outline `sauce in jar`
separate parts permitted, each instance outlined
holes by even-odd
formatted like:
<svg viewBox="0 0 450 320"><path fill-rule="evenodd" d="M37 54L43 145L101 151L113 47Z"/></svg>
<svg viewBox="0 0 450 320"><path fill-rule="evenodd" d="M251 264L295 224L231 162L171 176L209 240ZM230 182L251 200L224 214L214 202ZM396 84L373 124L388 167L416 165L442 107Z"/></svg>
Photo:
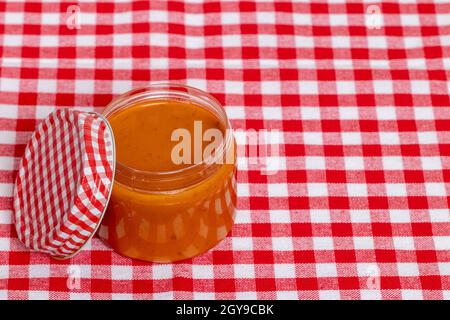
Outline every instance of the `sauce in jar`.
<svg viewBox="0 0 450 320"><path fill-rule="evenodd" d="M107 107L104 113L113 130L116 148L116 169L113 190L108 207L98 232L99 237L109 244L114 250L123 255L141 260L163 262L175 261L193 257L210 249L226 236L233 224L236 201L236 146L227 117L219 103L209 95L199 90L179 85L154 85L147 88L132 91L118 98ZM203 153L212 139L204 139L203 134L209 129L216 129L223 137L220 146L212 152L209 159L196 159L198 148ZM179 153L173 151L181 140L172 134L180 128L192 139L188 143L190 150L184 149ZM174 154L188 155L189 161L174 161Z"/></svg>
<svg viewBox="0 0 450 320"><path fill-rule="evenodd" d="M111 115L108 120L113 130L117 150L116 155L117 161L127 166L140 170L164 172L181 169L190 165L183 163L177 164L171 159L172 151L179 141L172 141L172 133L179 128L187 129L192 137L194 136L194 127L195 121L201 121L202 132L212 128L220 129L222 135L226 132L222 123L209 111L191 103L166 100L158 100L138 103L121 112ZM192 156L194 153L194 143L190 143ZM207 143L201 139L202 151Z"/></svg>

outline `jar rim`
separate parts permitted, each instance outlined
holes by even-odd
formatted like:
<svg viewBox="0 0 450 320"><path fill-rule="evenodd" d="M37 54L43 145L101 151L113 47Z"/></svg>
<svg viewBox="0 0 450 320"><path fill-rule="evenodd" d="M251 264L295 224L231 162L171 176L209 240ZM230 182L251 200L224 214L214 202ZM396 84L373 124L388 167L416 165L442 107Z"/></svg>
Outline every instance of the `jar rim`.
<svg viewBox="0 0 450 320"><path fill-rule="evenodd" d="M182 177L184 179L190 175L195 176L203 176L213 169L215 164L220 163L219 160L224 158L232 144L233 136L231 125L224 109L220 102L210 94L204 91L184 84L168 82L153 82L146 86L133 89L126 92L111 101L105 108L102 113L105 118L118 111L141 101L163 99L182 99L196 104L202 107L210 108L218 118L225 126L225 137L221 142L216 151L207 158L201 161L177 170L165 171L154 171L137 169L126 165L120 162L116 158L116 170L120 176L120 172L125 173L129 176L136 178L137 177L148 182L156 181L161 182L174 182Z"/></svg>

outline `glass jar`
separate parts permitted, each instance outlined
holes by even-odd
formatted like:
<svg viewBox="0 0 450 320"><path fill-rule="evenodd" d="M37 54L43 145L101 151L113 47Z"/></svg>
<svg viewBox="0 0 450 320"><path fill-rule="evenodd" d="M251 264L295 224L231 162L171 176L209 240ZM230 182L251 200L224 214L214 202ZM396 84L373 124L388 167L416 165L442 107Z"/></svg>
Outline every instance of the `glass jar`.
<svg viewBox="0 0 450 320"><path fill-rule="evenodd" d="M147 87L129 91L111 102L105 109L103 113L110 123L116 140L116 166L114 184L108 207L98 232L98 236L120 254L133 258L149 261L168 262L190 258L206 251L214 246L226 236L232 227L236 203L236 145L227 116L219 102L207 93L189 86L170 84L154 84ZM161 162L158 168L141 167L139 163L147 164L141 159L122 164L119 158L136 152L144 142L150 157L153 147L151 143L152 138L148 127L139 128L139 125L148 126L149 122L158 120L147 118L155 108L162 108L170 119L178 119L181 113L184 123L191 120L197 122L196 114L202 114L206 111L215 118L213 124L223 129L224 137L220 144L209 157L189 164L174 166ZM130 129L134 129L133 140L122 143L118 140L127 138ZM162 129L168 124L160 121L153 130ZM166 146L160 144L154 147L163 150ZM145 137L136 136L145 131ZM141 112L133 117L131 112ZM194 111L186 110L192 107ZM128 117L125 112L131 113Z"/></svg>

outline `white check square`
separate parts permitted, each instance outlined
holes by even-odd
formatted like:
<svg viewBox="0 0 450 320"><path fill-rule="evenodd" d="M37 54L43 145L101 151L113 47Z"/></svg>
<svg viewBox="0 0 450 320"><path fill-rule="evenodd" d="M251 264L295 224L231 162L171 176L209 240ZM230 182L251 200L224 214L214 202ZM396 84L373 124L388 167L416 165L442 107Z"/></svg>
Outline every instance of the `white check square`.
<svg viewBox="0 0 450 320"><path fill-rule="evenodd" d="M149 21L150 23L159 22L168 22L168 11L158 10L150 10L149 13Z"/></svg>
<svg viewBox="0 0 450 320"><path fill-rule="evenodd" d="M397 265L399 276L407 276L414 277L419 276L419 272L418 265L417 263L406 263L398 262Z"/></svg>
<svg viewBox="0 0 450 320"><path fill-rule="evenodd" d="M323 197L328 195L328 191L327 184L325 183L308 183L307 186L308 191L308 195L311 197Z"/></svg>
<svg viewBox="0 0 450 320"><path fill-rule="evenodd" d="M326 167L325 162L325 158L323 157L305 156L305 168L308 169L313 169L324 170Z"/></svg>
<svg viewBox="0 0 450 320"><path fill-rule="evenodd" d="M8 11L7 14L4 14L3 19L3 24L8 25L8 24L12 24L16 25L18 24L20 25L24 23L24 14L25 13L21 12Z"/></svg>
<svg viewBox="0 0 450 320"><path fill-rule="evenodd" d="M386 170L402 170L403 168L403 164L402 157L396 156L388 156L382 158L383 168Z"/></svg>
<svg viewBox="0 0 450 320"><path fill-rule="evenodd" d="M281 120L283 119L282 114L282 108L278 107L262 107L262 110L264 119L271 120Z"/></svg>
<svg viewBox="0 0 450 320"><path fill-rule="evenodd" d="M425 170L442 170L442 163L440 157L421 157L422 167Z"/></svg>
<svg viewBox="0 0 450 320"><path fill-rule="evenodd" d="M419 143L422 144L436 144L438 143L438 139L437 135L435 131L429 131L425 132L417 132L418 140Z"/></svg>
<svg viewBox="0 0 450 320"><path fill-rule="evenodd" d="M364 168L364 159L363 157L355 156L351 156L347 157L344 157L344 162L346 171L347 170L363 170Z"/></svg>
<svg viewBox="0 0 450 320"><path fill-rule="evenodd" d="M403 26L420 26L421 24L419 15L415 14L407 14L403 13L399 15L400 17L402 27Z"/></svg>
<svg viewBox="0 0 450 320"><path fill-rule="evenodd" d="M6 46L22 46L22 39L23 39L22 35L16 35L12 34L8 35L9 34L4 34L3 37L3 45ZM48 38L48 36L43 36L45 40L49 39ZM47 41L45 41L46 42L42 44L47 46Z"/></svg>
<svg viewBox="0 0 450 320"><path fill-rule="evenodd" d="M312 19L311 14L305 13L294 13L292 14L294 25L298 26L302 25L306 26L310 26L312 23Z"/></svg>
<svg viewBox="0 0 450 320"><path fill-rule="evenodd" d="M273 236L272 241L273 250L278 251L291 251L294 249L293 246L292 237L274 237Z"/></svg>
<svg viewBox="0 0 450 320"><path fill-rule="evenodd" d="M133 267L131 266L124 266L114 265L112 266L111 267L111 275L113 280L129 280L133 279Z"/></svg>
<svg viewBox="0 0 450 320"><path fill-rule="evenodd" d="M330 223L331 221L330 213L329 210L310 210L310 218L312 223Z"/></svg>
<svg viewBox="0 0 450 320"><path fill-rule="evenodd" d="M259 11L257 12L256 13L256 19L258 24L275 24L276 20L276 17L274 12L271 12Z"/></svg>
<svg viewBox="0 0 450 320"><path fill-rule="evenodd" d="M221 13L221 17L222 25L238 25L240 22L240 18L239 13L233 12L223 12L225 13Z"/></svg>
<svg viewBox="0 0 450 320"><path fill-rule="evenodd" d="M287 197L288 195L288 187L286 183L270 183L267 185L268 189L268 193L269 197Z"/></svg>
<svg viewBox="0 0 450 320"><path fill-rule="evenodd" d="M317 263L316 265L316 269L317 277L329 277L333 278L337 277L337 271L336 264L334 263Z"/></svg>
<svg viewBox="0 0 450 320"><path fill-rule="evenodd" d="M301 94L306 94L311 95L318 94L318 82L316 81L300 81L298 82L299 86L299 89Z"/></svg>
<svg viewBox="0 0 450 320"><path fill-rule="evenodd" d="M375 49L380 49L387 48L387 44L386 37L382 36L368 36L366 37L368 44L368 48Z"/></svg>
<svg viewBox="0 0 450 320"><path fill-rule="evenodd" d="M242 94L244 93L244 89L243 82L239 81L226 81L224 82L225 86L225 90L226 94Z"/></svg>
<svg viewBox="0 0 450 320"><path fill-rule="evenodd" d="M380 131L379 133L380 143L383 145L399 145L400 143L400 138L398 132L384 132Z"/></svg>
<svg viewBox="0 0 450 320"><path fill-rule="evenodd" d="M407 196L407 192L406 185L402 183L395 183L397 184L392 183L388 183L384 186L386 187L386 192L387 196L391 196L394 197L398 196L402 197Z"/></svg>
<svg viewBox="0 0 450 320"><path fill-rule="evenodd" d="M295 265L296 264L274 264L274 268L275 278L287 278L294 279L296 278Z"/></svg>
<svg viewBox="0 0 450 320"><path fill-rule="evenodd" d="M402 223L406 223L411 222L411 214L409 210L399 210L393 209L389 211L390 215L390 221L393 222Z"/></svg>
<svg viewBox="0 0 450 320"><path fill-rule="evenodd" d="M348 196L353 197L366 197L368 193L367 192L367 185L362 183L348 183L347 186Z"/></svg>
<svg viewBox="0 0 450 320"><path fill-rule="evenodd" d="M204 19L205 15L200 13L184 13L184 18L186 25L195 26L203 26L204 24Z"/></svg>
<svg viewBox="0 0 450 320"><path fill-rule="evenodd" d="M132 21L132 11L126 11L122 12L114 13L113 16L114 23L115 25L120 24L130 24Z"/></svg>
<svg viewBox="0 0 450 320"><path fill-rule="evenodd" d="M239 183L237 186L237 194L242 197L246 197L250 196L249 185L248 183Z"/></svg>
<svg viewBox="0 0 450 320"><path fill-rule="evenodd" d="M323 145L323 143L322 132L303 132L303 136L304 144L311 145Z"/></svg>
<svg viewBox="0 0 450 320"><path fill-rule="evenodd" d="M212 279L214 278L214 274L213 265L199 265L193 264L192 267L192 277L195 279Z"/></svg>
<svg viewBox="0 0 450 320"><path fill-rule="evenodd" d="M396 112L395 107L376 107L377 119L380 120L394 120L398 117L396 117Z"/></svg>
<svg viewBox="0 0 450 320"><path fill-rule="evenodd" d="M40 265L30 264L28 270L29 268L29 277L32 278L46 278L50 277L50 267L49 265L39 264ZM67 273L67 276L69 276L69 273ZM0 267L0 268L1 269L4 266Z"/></svg>
<svg viewBox="0 0 450 320"><path fill-rule="evenodd" d="M320 108L318 107L300 107L301 115L302 120L319 120L321 117L320 112Z"/></svg>
<svg viewBox="0 0 450 320"><path fill-rule="evenodd" d="M341 133L342 139L342 143L345 145L361 145L362 143L362 138L360 132L343 132Z"/></svg>
<svg viewBox="0 0 450 320"><path fill-rule="evenodd" d="M430 94L430 84L428 80L427 81L421 80L411 80L411 90L413 94Z"/></svg>
<svg viewBox="0 0 450 320"><path fill-rule="evenodd" d="M288 210L271 210L269 211L270 219L271 223L289 223L291 222L290 211Z"/></svg>
<svg viewBox="0 0 450 320"><path fill-rule="evenodd" d="M333 238L331 237L313 237L313 244L314 250L332 250L334 249Z"/></svg>
<svg viewBox="0 0 450 320"><path fill-rule="evenodd" d="M53 79L40 79L36 82L38 82L38 91L44 93L56 93L57 91L57 80ZM84 93L82 90L80 93Z"/></svg>
<svg viewBox="0 0 450 320"><path fill-rule="evenodd" d="M128 33L116 33L111 36L113 36L113 40L114 46L131 46L132 44L132 34Z"/></svg>
<svg viewBox="0 0 450 320"><path fill-rule="evenodd" d="M414 107L414 111L415 117L417 120L433 120L435 119L433 107Z"/></svg>
<svg viewBox="0 0 450 320"><path fill-rule="evenodd" d="M341 299L340 292L337 290L320 290L319 293L319 299L322 300L339 300Z"/></svg>
<svg viewBox="0 0 450 320"><path fill-rule="evenodd" d="M240 35L225 35L221 36L221 39L223 47L240 47L242 44L242 39Z"/></svg>
<svg viewBox="0 0 450 320"><path fill-rule="evenodd" d="M353 240L354 244L354 248L357 250L373 250L375 246L374 247L374 242L373 237L354 237Z"/></svg>
<svg viewBox="0 0 450 320"><path fill-rule="evenodd" d="M354 209L356 210L350 210L350 215L352 224L353 223L370 223L371 221L371 215L369 210L358 210Z"/></svg>
<svg viewBox="0 0 450 320"><path fill-rule="evenodd" d="M329 20L330 26L346 26L349 24L348 21L348 15L346 14L330 14L329 16Z"/></svg>
<svg viewBox="0 0 450 320"><path fill-rule="evenodd" d="M257 35L258 43L259 46L262 47L269 47L276 48L278 44L278 37L275 35L259 34L261 35Z"/></svg>
<svg viewBox="0 0 450 320"><path fill-rule="evenodd" d="M235 264L233 265L234 271L234 277L236 278L243 279L250 278L254 278L255 274L254 265L252 264Z"/></svg>
<svg viewBox="0 0 450 320"><path fill-rule="evenodd" d="M75 80L75 92L78 93L90 94L94 92L95 87L95 83L94 80ZM113 81L113 90L115 81ZM126 92L124 91L119 91L122 92Z"/></svg>
<svg viewBox="0 0 450 320"><path fill-rule="evenodd" d="M404 236L406 237L393 237L393 242L395 250L415 250L414 240L412 237L408 237Z"/></svg>
<svg viewBox="0 0 450 320"><path fill-rule="evenodd" d="M421 290L405 289L403 289L401 290L402 300L422 300L423 298L423 294Z"/></svg>
<svg viewBox="0 0 450 320"><path fill-rule="evenodd" d="M152 278L155 280L170 279L173 277L173 273L172 266L168 264L155 264L153 265L152 266Z"/></svg>
<svg viewBox="0 0 450 320"><path fill-rule="evenodd" d="M334 36L330 38L332 39L331 40L333 48L350 48L351 46L351 44L350 37L346 36ZM339 81L335 83L338 84L339 82Z"/></svg>
<svg viewBox="0 0 450 320"><path fill-rule="evenodd" d="M19 92L20 83L20 79L10 78L2 78L0 82L0 91L3 92ZM42 80L38 80L38 84L40 81Z"/></svg>
<svg viewBox="0 0 450 320"><path fill-rule="evenodd" d="M163 33L151 33L149 35L149 39L151 45L158 46L164 47L168 46L169 40L168 35Z"/></svg>
<svg viewBox="0 0 450 320"><path fill-rule="evenodd" d="M443 183L425 183L426 195L429 196L443 196L443 197L447 196L446 185Z"/></svg>
<svg viewBox="0 0 450 320"><path fill-rule="evenodd" d="M392 94L393 92L393 82L390 80L376 80L372 81L374 89L374 93L379 94ZM394 107L377 107L378 112L378 109L394 109ZM379 118L381 114L377 112L378 115ZM394 111L394 117L395 115L395 109Z"/></svg>
<svg viewBox="0 0 450 320"><path fill-rule="evenodd" d="M347 94L354 95L356 92L355 82L353 81L337 81L336 84L337 90L337 94Z"/></svg>
<svg viewBox="0 0 450 320"><path fill-rule="evenodd" d="M232 242L232 246L233 250L244 251L249 251L253 250L253 239L250 237L233 237L231 238Z"/></svg>

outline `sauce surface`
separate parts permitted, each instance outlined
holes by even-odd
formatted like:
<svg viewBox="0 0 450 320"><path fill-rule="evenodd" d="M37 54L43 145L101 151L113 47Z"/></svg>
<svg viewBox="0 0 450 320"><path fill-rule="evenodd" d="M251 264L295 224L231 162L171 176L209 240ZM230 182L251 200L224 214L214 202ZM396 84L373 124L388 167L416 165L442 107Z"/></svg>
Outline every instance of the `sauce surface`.
<svg viewBox="0 0 450 320"><path fill-rule="evenodd" d="M220 129L223 135L225 130L216 116L209 111L193 103L170 100L157 100L135 104L122 111L113 114L107 118L113 129L116 147L116 160L126 166L139 170L165 172L181 169L191 164L175 164L171 158L172 150L180 141L171 141L171 137L174 130L181 128L187 129L191 136L191 158L193 164L194 158L194 121L201 121L202 133L211 128ZM204 142L202 138L202 151L209 142Z"/></svg>

